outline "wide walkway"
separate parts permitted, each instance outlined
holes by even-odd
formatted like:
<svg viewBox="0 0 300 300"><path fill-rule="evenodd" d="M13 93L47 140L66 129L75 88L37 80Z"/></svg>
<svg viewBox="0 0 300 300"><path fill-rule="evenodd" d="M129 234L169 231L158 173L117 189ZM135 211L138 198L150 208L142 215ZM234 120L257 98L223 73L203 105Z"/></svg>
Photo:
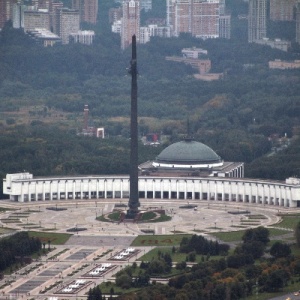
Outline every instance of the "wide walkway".
<svg viewBox="0 0 300 300"><path fill-rule="evenodd" d="M210 233L224 231L238 230L260 225L271 226L280 221L278 208L260 205L253 206L244 204L211 202L203 201L188 201L190 202L163 200L141 201L141 210L152 208L165 209L167 214L173 218L167 222L138 224L134 223L110 223L97 221L96 216L112 212L116 205L122 208L121 204L127 204L125 200L121 201L100 199L96 201L60 201L48 203L43 202L29 203L21 203L6 201L0 201L0 207L15 209L0 214L1 225L21 230L51 231L65 233L72 228L82 228L87 229L74 234L64 246L56 246L55 251L50 253L48 257L43 257L42 261L38 261L15 274L6 277L0 282L0 286L10 281L8 285L1 289L0 299L43 299L53 297L60 299L70 299L76 297L80 299L86 299L86 293L90 288L104 281L114 281L113 274L128 264L132 263L151 249L151 244L144 247L137 247L134 255L124 260L111 260L112 257L128 247L135 238L147 231L152 230L155 235L181 233L193 233L202 234L210 238ZM112 263L113 267L100 276L90 277L85 275L104 263ZM80 289L75 289L71 292L61 292L70 285L74 285L78 280L84 280L84 284L80 285ZM189 204L197 205L197 209L187 209L180 207ZM245 210L259 218L251 220ZM289 209L281 208L280 212L292 212L296 209ZM61 210L56 211L47 209L54 206Z"/></svg>

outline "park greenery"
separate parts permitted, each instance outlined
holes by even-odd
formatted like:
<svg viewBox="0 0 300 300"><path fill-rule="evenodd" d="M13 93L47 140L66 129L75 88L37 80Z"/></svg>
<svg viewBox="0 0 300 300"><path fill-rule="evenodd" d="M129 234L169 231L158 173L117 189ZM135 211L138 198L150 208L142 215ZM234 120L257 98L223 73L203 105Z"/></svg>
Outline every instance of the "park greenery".
<svg viewBox="0 0 300 300"><path fill-rule="evenodd" d="M42 242L37 238L29 236L28 232L19 232L9 237L0 240L0 272L2 272L9 268L11 268L14 264L18 263L22 264L25 257L27 257L39 252L42 248Z"/></svg>
<svg viewBox="0 0 300 300"><path fill-rule="evenodd" d="M259 292L259 299L266 299L275 293L282 292L289 286L299 286L300 267L300 260L299 256L291 252L291 246L281 241L271 244L269 238L270 234L267 228L259 227L258 228L245 230L240 244L228 253L223 253L223 256L214 256L214 246L210 255L199 254L195 250L200 248L204 245L211 245L210 241L196 236L185 237L181 240L183 245L194 245L188 250L192 251L181 261L174 261L174 259L182 249L174 246L168 250L164 247L156 249L155 254L149 261L142 260L140 266L134 264L125 268L117 273L115 284L103 284L99 288L109 294L108 288L120 294L119 299L177 299L210 299L214 300L221 299L244 299ZM191 263L190 257L201 255L201 260L195 260L199 263ZM168 284L161 284L158 279L165 278L169 274Z"/></svg>

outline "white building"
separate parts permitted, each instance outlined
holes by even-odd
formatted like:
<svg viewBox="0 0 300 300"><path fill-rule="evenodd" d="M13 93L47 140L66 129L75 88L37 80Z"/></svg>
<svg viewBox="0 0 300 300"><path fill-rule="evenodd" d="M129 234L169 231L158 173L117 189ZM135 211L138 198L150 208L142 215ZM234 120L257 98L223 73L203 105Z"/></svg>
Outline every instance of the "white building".
<svg viewBox="0 0 300 300"><path fill-rule="evenodd" d="M279 181L243 178L244 167L243 163L226 163L211 149L207 145L188 140L171 145L162 151L155 161L140 165L141 174L138 183L140 199L180 199L184 202L189 199L205 201L247 203L255 205L267 205L281 207L300 207L300 179L290 178L285 181ZM29 173L18 173L16 174L7 174L3 182L3 193L9 195L10 200L20 202L54 201L67 199L128 198L130 190L129 175L72 176L54 177L39 177L35 178ZM184 149L184 153L179 151Z"/></svg>
<svg viewBox="0 0 300 300"><path fill-rule="evenodd" d="M117 33L121 35L122 27L122 20L117 20L113 22L112 27L112 32Z"/></svg>
<svg viewBox="0 0 300 300"><path fill-rule="evenodd" d="M208 53L208 51L201 48L198 48L195 47L191 48L185 48L181 50L183 51L181 51L184 57L189 58L198 59L201 54L207 55Z"/></svg>
<svg viewBox="0 0 300 300"><path fill-rule="evenodd" d="M93 43L95 36L95 32L91 30L87 30L83 31L79 31L76 33L71 33L70 35L70 39L75 43L79 43L83 44L90 45Z"/></svg>
<svg viewBox="0 0 300 300"><path fill-rule="evenodd" d="M140 7L141 11L143 9L147 12L150 10L152 10L152 0L140 0Z"/></svg>
<svg viewBox="0 0 300 300"><path fill-rule="evenodd" d="M268 46L272 48L278 49L282 51L287 52L288 50L291 46L291 43L292 42L279 39L274 39L274 40L267 38L263 38L263 39L254 41L255 43Z"/></svg>
<svg viewBox="0 0 300 300"><path fill-rule="evenodd" d="M246 179L242 178L188 177L167 177L139 176L139 198L144 199L178 199L187 200L189 199L198 200L230 202L237 202L287 207L300 207L300 180L295 178L290 178L283 182L267 180ZM8 195L12 201L24 202L39 201L48 201L70 199L121 198L129 198L129 176L107 176L55 177L46 177L34 178L32 174L28 173L19 173L17 174L7 174L6 178L3 182L3 192Z"/></svg>

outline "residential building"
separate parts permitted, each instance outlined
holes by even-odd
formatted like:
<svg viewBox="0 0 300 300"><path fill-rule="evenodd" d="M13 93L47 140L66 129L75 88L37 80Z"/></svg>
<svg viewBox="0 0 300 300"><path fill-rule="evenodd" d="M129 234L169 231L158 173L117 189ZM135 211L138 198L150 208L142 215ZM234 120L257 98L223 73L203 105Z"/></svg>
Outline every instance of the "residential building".
<svg viewBox="0 0 300 300"><path fill-rule="evenodd" d="M81 22L85 22L93 24L96 24L97 20L98 10L98 0L72 0L72 9L78 10L80 15L80 20Z"/></svg>
<svg viewBox="0 0 300 300"><path fill-rule="evenodd" d="M269 68L272 69L283 69L281 70L288 69L299 69L300 67L300 60L288 61L283 61L279 59L277 59L273 61L269 61Z"/></svg>
<svg viewBox="0 0 300 300"><path fill-rule="evenodd" d="M24 30L25 32L34 30L37 28L42 28L48 30L50 30L50 18L49 11L46 9L39 9L37 10L28 10L24 11Z"/></svg>
<svg viewBox="0 0 300 300"><path fill-rule="evenodd" d="M117 20L113 22L112 27L112 32L117 33L121 35L122 27L122 20Z"/></svg>
<svg viewBox="0 0 300 300"><path fill-rule="evenodd" d="M183 54L183 57L188 58L198 59L201 54L206 55L208 54L208 51L200 48L192 47L194 48L186 48L182 49L181 53Z"/></svg>
<svg viewBox="0 0 300 300"><path fill-rule="evenodd" d="M140 1L138 0L124 0L123 2L122 9L122 13L123 17L122 20L121 41L121 48L124 49L128 47L132 42L132 36L136 34L136 40L138 44L139 42L140 30Z"/></svg>
<svg viewBox="0 0 300 300"><path fill-rule="evenodd" d="M5 23L12 18L13 10L13 5L19 1L16 0L0 0L0 29L4 27Z"/></svg>
<svg viewBox="0 0 300 300"><path fill-rule="evenodd" d="M16 28L24 28L24 12L27 8L28 7L20 3L15 3L13 6L13 10L12 17L13 27Z"/></svg>
<svg viewBox="0 0 300 300"><path fill-rule="evenodd" d="M211 68L211 61L208 59L197 59L181 57L173 56L168 56L167 55L166 60L170 61L181 62L185 63L186 65L190 65L200 73L198 74L204 74L209 73L209 72Z"/></svg>
<svg viewBox="0 0 300 300"><path fill-rule="evenodd" d="M167 0L167 25L171 27L172 35L177 37L181 33L191 33L193 36L204 39L209 38L218 38L220 25L224 25L226 19L227 23L230 27L230 18L226 18L222 23L219 22L220 17L225 11L225 0ZM227 37L230 33L226 35Z"/></svg>
<svg viewBox="0 0 300 300"><path fill-rule="evenodd" d="M49 8L50 19L50 23L51 31L57 34L59 33L59 12L63 7L63 3L61 2L51 2L50 9Z"/></svg>
<svg viewBox="0 0 300 300"><path fill-rule="evenodd" d="M109 23L112 24L117 21L121 19L122 17L122 8L120 7L116 8L113 8L109 9Z"/></svg>
<svg viewBox="0 0 300 300"><path fill-rule="evenodd" d="M296 0L270 0L270 19L274 21L290 21L294 20L294 8L296 4Z"/></svg>
<svg viewBox="0 0 300 300"><path fill-rule="evenodd" d="M141 11L143 9L147 12L150 10L152 10L152 0L140 0L140 7Z"/></svg>
<svg viewBox="0 0 300 300"><path fill-rule="evenodd" d="M262 38L264 39L257 40L254 42L258 44L270 46L272 48L279 49L279 50L287 52L288 50L291 46L291 43L292 42L279 39L272 40L268 38Z"/></svg>
<svg viewBox="0 0 300 300"><path fill-rule="evenodd" d="M49 10L52 0L32 0L31 3L32 1L32 6L33 4L36 8L37 9L47 9Z"/></svg>
<svg viewBox="0 0 300 300"><path fill-rule="evenodd" d="M266 6L267 0L249 0L248 22L248 42L250 42L251 43L264 38L266 37Z"/></svg>
<svg viewBox="0 0 300 300"><path fill-rule="evenodd" d="M51 46L55 45L57 43L61 43L61 38L57 35L48 30L39 28L31 31L29 31L27 32L30 37L34 39L37 43L43 45L44 47Z"/></svg>
<svg viewBox="0 0 300 300"><path fill-rule="evenodd" d="M296 43L300 44L300 1L298 4L297 2L296 9L296 40L295 38L296 42Z"/></svg>
<svg viewBox="0 0 300 300"><path fill-rule="evenodd" d="M58 10L58 34L61 38L62 40L62 44L67 44L69 43L70 35L74 33L78 33L80 29L80 19L79 12L80 11L71 9L65 8Z"/></svg>
<svg viewBox="0 0 300 300"><path fill-rule="evenodd" d="M149 26L145 27L140 27L139 43L144 44L150 41L151 34L151 30ZM153 33L153 30L152 31Z"/></svg>
<svg viewBox="0 0 300 300"><path fill-rule="evenodd" d="M230 39L231 35L231 15L220 15L219 22L219 37L221 38Z"/></svg>
<svg viewBox="0 0 300 300"><path fill-rule="evenodd" d="M93 43L95 36L95 32L91 30L87 30L83 31L79 31L76 33L71 33L70 36L70 40L75 43L79 43L83 44L90 45Z"/></svg>

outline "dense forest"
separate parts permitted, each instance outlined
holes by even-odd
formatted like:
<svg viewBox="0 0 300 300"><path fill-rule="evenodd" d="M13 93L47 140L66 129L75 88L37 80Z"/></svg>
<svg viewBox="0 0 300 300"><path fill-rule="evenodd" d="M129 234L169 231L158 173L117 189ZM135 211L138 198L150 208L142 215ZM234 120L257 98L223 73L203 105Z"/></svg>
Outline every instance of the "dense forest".
<svg viewBox="0 0 300 300"><path fill-rule="evenodd" d="M224 160L243 161L247 163L246 176L282 179L294 175L300 176L299 140L300 84L299 70L269 70L268 61L276 59L291 60L300 58L299 48L295 43L288 53L265 46L246 43L247 21L238 19L238 14L247 13L247 6L244 1L231 0L226 3L232 14L232 39L199 40L183 33L179 38L154 38L147 44L138 46L138 79L139 131L141 136L151 132L157 132L166 137L164 145L158 148L140 147L140 161L154 158L163 147L182 138L187 132L187 118L190 123L191 131L195 139L212 147ZM7 173L25 170L37 175L63 174L128 173L128 150L130 103L130 77L127 71L132 49L120 50L120 36L111 32L108 20L108 8L118 5L113 1L107 0L99 2L99 23L93 28L86 23L81 26L96 30L96 39L92 46L73 44L45 48L35 43L21 30L13 29L9 21L0 33L0 99L1 163L0 172L3 177ZM186 65L165 60L165 56L181 56L181 48L198 47L208 50L208 57L212 63L212 72L221 72L225 74L222 80L211 82L197 81L193 76L194 70ZM75 135L83 126L83 106L89 104L91 118L94 126L104 127L108 138L102 141ZM155 16L163 17L164 1L154 0L152 12L142 13L142 20ZM268 26L271 36L277 35L283 38L292 32L274 22ZM282 151L266 157L274 147ZM286 23L285 28L291 28L292 23ZM284 140L287 150L280 144Z"/></svg>

